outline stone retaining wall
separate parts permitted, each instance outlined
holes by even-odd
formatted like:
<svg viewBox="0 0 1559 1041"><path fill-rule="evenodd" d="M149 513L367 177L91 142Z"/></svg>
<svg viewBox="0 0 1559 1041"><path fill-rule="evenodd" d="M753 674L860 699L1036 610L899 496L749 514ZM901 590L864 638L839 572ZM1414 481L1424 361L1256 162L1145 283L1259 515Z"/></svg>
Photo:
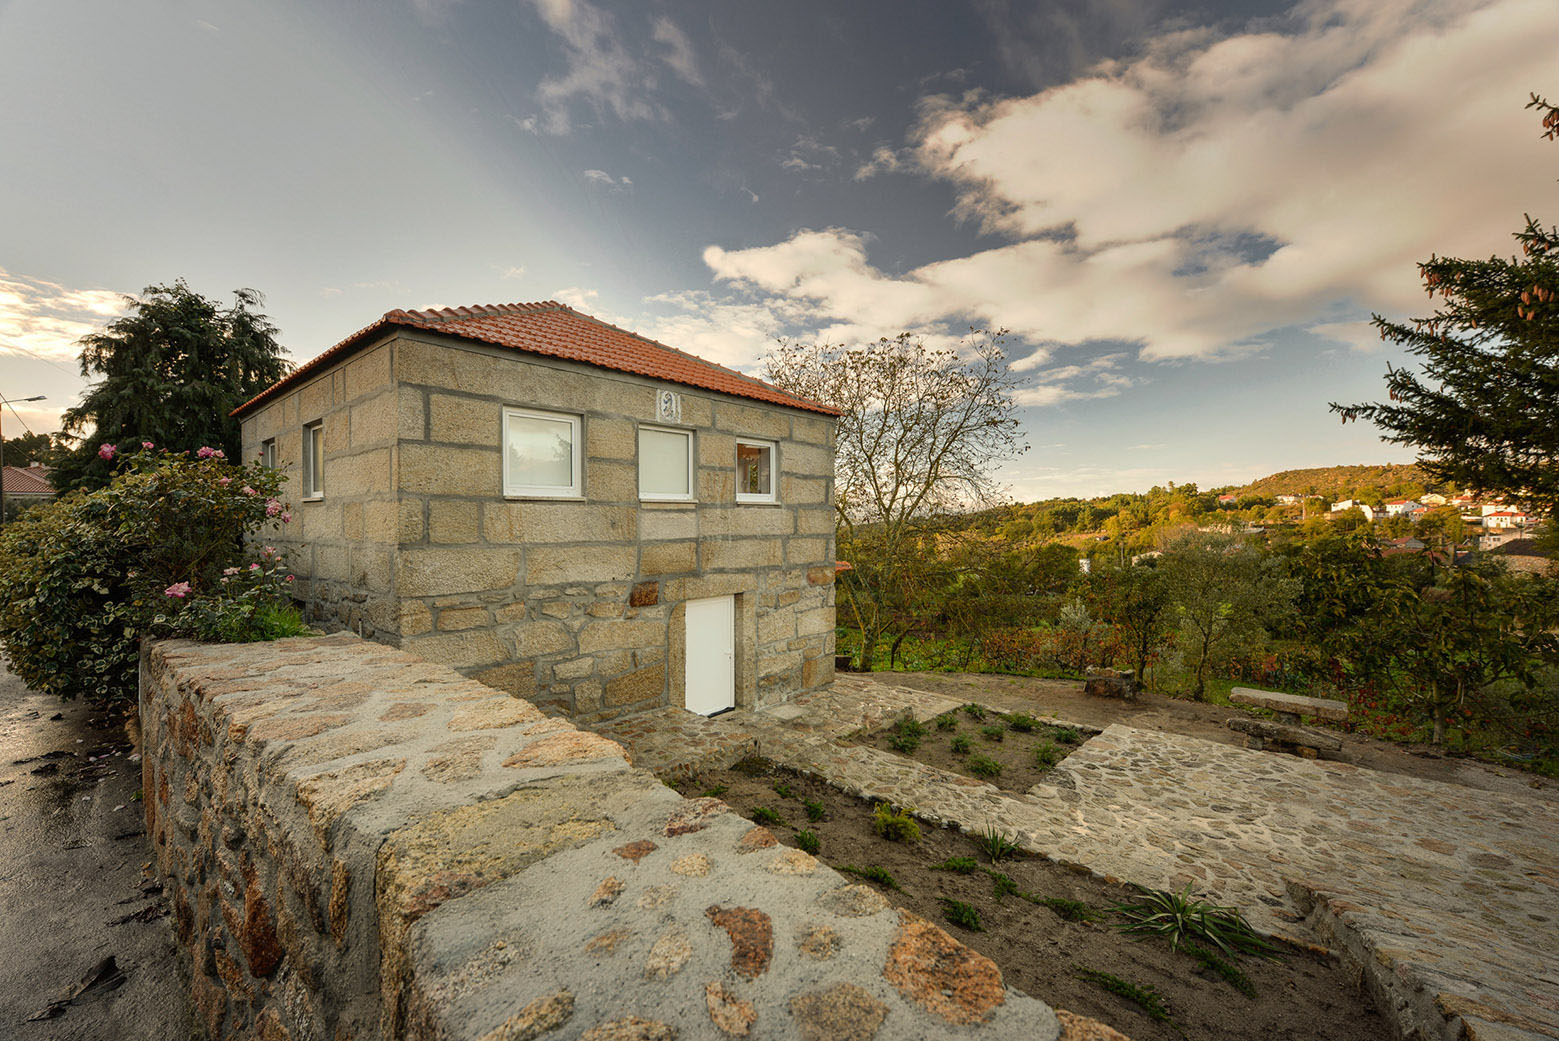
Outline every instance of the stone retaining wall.
<svg viewBox="0 0 1559 1041"><path fill-rule="evenodd" d="M511 1041L526 1039L858 1038L1057 1038L1058 1020L1047 1006L1005 986L995 965L927 922L891 910L880 895L775 840L715 799L686 800L627 762L619 746L516 699L404 652L342 634L251 645L203 645L180 641L147 645L142 663L145 811L159 871L169 888L177 940L188 961L198 1022L210 1038Z"/></svg>

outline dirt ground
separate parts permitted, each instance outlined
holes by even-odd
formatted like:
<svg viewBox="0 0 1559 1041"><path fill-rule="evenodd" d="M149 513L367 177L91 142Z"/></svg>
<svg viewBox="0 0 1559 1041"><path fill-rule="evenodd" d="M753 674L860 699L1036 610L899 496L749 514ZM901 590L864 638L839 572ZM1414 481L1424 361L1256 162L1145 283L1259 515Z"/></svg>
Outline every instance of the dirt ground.
<svg viewBox="0 0 1559 1041"><path fill-rule="evenodd" d="M1134 941L1113 928L1120 918L1107 914L1101 922L1069 921L1051 909L1012 895L997 900L991 875L983 870L964 875L931 867L950 858L973 856L985 867L1008 875L1025 894L1081 901L1100 912L1135 895L1128 887L1110 885L1039 858L1008 859L992 867L966 835L922 824L922 840L908 844L883 840L872 829L872 805L815 780L773 770L760 761L749 761L735 769L706 774L682 786L684 793L715 792L746 817L762 806L776 811L787 823L770 827L783 843L795 846L797 832L809 828L820 840L819 858L832 866L879 867L888 871L899 888L873 883L892 903L943 926L961 941L996 961L1010 984L1054 1006L1104 1021L1137 1041L1183 1041L1185 1037L1215 1041L1327 1039L1331 1041L1385 1041L1395 1034L1346 971L1305 952L1287 951L1274 961L1247 956L1237 961L1256 989L1251 999L1160 939ZM1078 975L1083 968L1108 973L1134 985L1153 987L1167 1007L1173 1025L1151 1019L1137 1005ZM958 900L976 909L983 932L961 928L945 920L943 900ZM809 799L824 805L825 819L810 823L803 803ZM789 786L789 797L774 792L774 782Z"/></svg>
<svg viewBox="0 0 1559 1041"><path fill-rule="evenodd" d="M967 701L976 701L1001 710L1053 716L1068 721L1103 728L1113 723L1168 732L1229 744L1242 745L1244 736L1229 730L1223 723L1240 710L1144 692L1131 702L1082 694L1082 682L989 674L945 673L879 673L859 675ZM1324 758L1382 771L1494 791L1544 792L1551 798L1559 798L1559 782L1463 757L1447 756L1421 746L1400 746L1363 736L1331 731L1343 741L1342 751L1322 753Z"/></svg>
<svg viewBox="0 0 1559 1041"><path fill-rule="evenodd" d="M892 746L898 729L892 725L854 738L858 742L932 766L985 781L1004 791L1023 793L1044 780L1050 769L1078 747L1090 734L1075 730L1056 728L1040 724L1028 732L1012 728L1009 716L989 711L978 719L961 710L948 716L949 723L927 722L913 752ZM1001 767L996 775L982 775L971 765L978 756ZM967 751L956 751L959 737L967 744ZM1035 757L1038 749L1046 749L1044 762Z"/></svg>

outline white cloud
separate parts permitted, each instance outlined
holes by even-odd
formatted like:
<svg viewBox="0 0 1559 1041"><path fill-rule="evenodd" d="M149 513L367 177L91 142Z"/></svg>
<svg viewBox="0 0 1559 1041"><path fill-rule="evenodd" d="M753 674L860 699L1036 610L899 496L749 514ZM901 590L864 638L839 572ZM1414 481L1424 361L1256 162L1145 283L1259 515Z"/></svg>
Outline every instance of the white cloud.
<svg viewBox="0 0 1559 1041"><path fill-rule="evenodd" d="M1372 353L1381 349L1382 343L1379 330L1369 322L1361 321L1319 323L1308 326L1306 331L1329 341L1347 346L1361 353Z"/></svg>
<svg viewBox="0 0 1559 1041"><path fill-rule="evenodd" d="M609 191L629 191L633 186L632 180L626 176L615 177L604 171L597 169L588 169L583 172L583 178L593 186Z"/></svg>
<svg viewBox="0 0 1559 1041"><path fill-rule="evenodd" d="M494 265L501 279L507 280L523 278L526 272L526 268L522 266L508 265Z"/></svg>
<svg viewBox="0 0 1559 1041"><path fill-rule="evenodd" d="M774 245L738 250L711 246L703 256L715 278L778 300L811 304L822 326L877 334L972 324L1002 326L1040 348L1100 341L1132 342L1146 359L1215 358L1250 354L1269 330L1321 322L1331 339L1346 333L1326 316L1372 309L1395 312L1423 306L1415 264L1433 253L1476 256L1513 251L1509 232L1552 199L1553 153L1522 106L1528 90L1551 79L1559 8L1549 0L1330 0L1304 3L1282 32L1270 27L1221 37L1205 29L1177 32L1152 41L1138 58L1101 65L1073 82L1020 99L928 98L909 144L910 162L958 191L955 215L1009 241L893 275L871 263L866 234L847 228L805 229Z"/></svg>
<svg viewBox="0 0 1559 1041"><path fill-rule="evenodd" d="M70 289L57 283L10 273L0 268L0 354L20 354L57 361L66 360L73 362L78 353L76 343L84 336L100 330L110 319L126 312L124 295L114 291Z"/></svg>
<svg viewBox="0 0 1559 1041"><path fill-rule="evenodd" d="M856 182L866 180L879 174L899 171L903 165L899 153L892 148L884 145L875 148L870 159L858 166L853 178Z"/></svg>
<svg viewBox="0 0 1559 1041"><path fill-rule="evenodd" d="M666 53L661 55L661 60L675 71L677 75L690 85L703 87L704 79L699 69L690 39L666 16L658 16L653 22L652 39L666 46Z"/></svg>
<svg viewBox="0 0 1559 1041"><path fill-rule="evenodd" d="M665 120L670 114L658 99L659 71L668 67L676 77L697 88L704 84L690 40L666 16L655 17L650 37L661 49L651 54L632 52L623 42L629 38L611 14L583 0L530 0L546 24L561 37L568 68L563 74L542 79L535 91L542 113L515 121L525 130L565 135L573 129L575 109L581 105L597 117L608 116L622 122Z"/></svg>

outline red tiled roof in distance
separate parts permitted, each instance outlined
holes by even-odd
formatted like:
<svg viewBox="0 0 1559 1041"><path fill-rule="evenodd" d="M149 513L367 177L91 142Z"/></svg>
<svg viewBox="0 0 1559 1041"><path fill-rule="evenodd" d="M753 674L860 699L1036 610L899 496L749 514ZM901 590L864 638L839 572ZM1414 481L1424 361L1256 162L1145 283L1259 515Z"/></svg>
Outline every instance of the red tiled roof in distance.
<svg viewBox="0 0 1559 1041"><path fill-rule="evenodd" d="M56 490L48 480L48 475L53 471L48 467L15 467L7 465L3 469L3 487L6 494L18 495L54 495Z"/></svg>
<svg viewBox="0 0 1559 1041"><path fill-rule="evenodd" d="M557 358L744 398L835 416L837 409L795 396L773 385L611 325L555 301L540 302L423 310L394 310L293 371L290 375L233 410L235 416L271 399L348 356L393 327L420 329L521 352Z"/></svg>

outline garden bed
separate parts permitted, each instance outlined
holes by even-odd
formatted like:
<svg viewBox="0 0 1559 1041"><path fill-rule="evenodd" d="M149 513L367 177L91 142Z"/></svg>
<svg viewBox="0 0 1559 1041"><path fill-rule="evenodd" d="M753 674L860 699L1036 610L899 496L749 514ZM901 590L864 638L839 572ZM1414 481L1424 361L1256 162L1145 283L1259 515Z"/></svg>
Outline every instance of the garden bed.
<svg viewBox="0 0 1559 1041"><path fill-rule="evenodd" d="M972 704L920 724L907 715L882 728L850 736L845 743L862 744L907 757L930 766L978 779L1005 791L1023 793L1046 778L1055 765L1080 746L1094 732L1080 728L1044 723L1023 713L1001 713Z"/></svg>
<svg viewBox="0 0 1559 1041"><path fill-rule="evenodd" d="M753 759L678 785L685 794L716 794L744 815L766 823L783 844L813 849L821 860L871 884L896 905L941 925L962 942L993 959L1012 985L1054 1006L1105 1021L1136 1041L1328 1038L1332 1041L1383 1041L1395 1034L1344 968L1288 947L1274 960L1246 956L1233 960L1255 992L1252 998L1186 952L1173 952L1163 939L1133 940L1115 928L1125 920L1107 909L1137 896L1130 887L1113 885L1040 858L1013 856L994 864L969 835L920 823L918 841L894 841L877 834L873 806L818 780L775 769L764 760ZM1107 988L1106 976L1123 984L1155 990L1172 1022L1154 1019L1137 1004ZM996 895L1000 875L1010 879L1018 894Z"/></svg>

